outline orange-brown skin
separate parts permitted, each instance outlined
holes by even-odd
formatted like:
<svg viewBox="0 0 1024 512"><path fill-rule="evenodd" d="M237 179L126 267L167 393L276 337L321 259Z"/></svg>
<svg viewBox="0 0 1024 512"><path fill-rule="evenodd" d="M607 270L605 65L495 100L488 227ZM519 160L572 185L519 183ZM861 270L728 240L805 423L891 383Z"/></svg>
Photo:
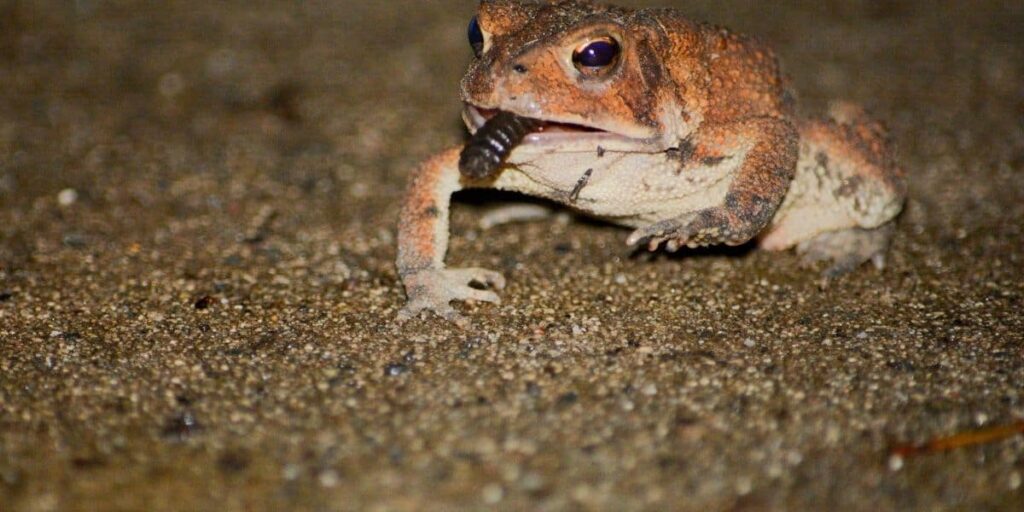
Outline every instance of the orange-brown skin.
<svg viewBox="0 0 1024 512"><path fill-rule="evenodd" d="M669 251L684 246L746 243L761 234L767 248L781 249L812 241L826 231L872 230L897 214L906 189L881 127L855 108L833 113L833 120L805 121L796 118L774 54L759 42L724 29L691 21L669 9L628 9L573 0L551 1L482 0L477 19L486 36L483 52L473 61L461 83L463 101L479 109L499 109L538 119L586 126L622 136L628 143L618 154L649 153L652 168L673 167L680 180L712 171L724 162L736 167L728 172L728 188L717 202L672 216L654 207L638 208L636 218L621 217L622 212L601 206L622 199L612 196L590 197L589 210L595 216L614 210L618 222L639 228L627 240L654 249L664 242ZM401 317L408 318L424 308L458 318L447 302L469 294L442 262L447 245L448 196L461 187L490 186L537 194L565 202L565 190L534 189L532 183L507 177L490 182L471 182L457 175L457 147L427 161L414 173L401 215L398 266L411 300ZM616 66L592 72L574 70L567 57L574 46L600 37L613 37L623 48ZM821 232L808 222L806 212L831 207L829 223ZM842 256L845 246L830 237L825 257ZM661 179L622 169L613 179ZM798 180L802 193L788 195L795 175L803 168L808 174ZM471 280L498 283L493 273L472 272ZM510 161L508 173L529 173ZM877 254L875 238L867 247ZM605 149L599 149L594 159L601 160ZM685 189L686 198L701 192ZM843 193L850 193L851 201L843 202Z"/></svg>
<svg viewBox="0 0 1024 512"><path fill-rule="evenodd" d="M844 158L854 161L865 178L878 180L884 183L893 190L894 194L902 198L906 195L906 177L902 169L896 164L887 131L883 125L870 117L860 108L847 104L838 104L833 106L830 119L804 121L801 126L801 139L815 142L822 145L831 143L835 151L841 153Z"/></svg>
<svg viewBox="0 0 1024 512"><path fill-rule="evenodd" d="M444 179L445 168L444 163L458 158L459 148L451 148L425 161L413 175L408 186L400 217L404 221L399 224L399 239L409 242L399 245L399 260L404 262L400 271L404 274L410 271L428 267L436 262L431 261L435 256L439 228L429 219L437 219L443 210L447 210L451 195L434 193ZM406 222L411 219L415 221Z"/></svg>

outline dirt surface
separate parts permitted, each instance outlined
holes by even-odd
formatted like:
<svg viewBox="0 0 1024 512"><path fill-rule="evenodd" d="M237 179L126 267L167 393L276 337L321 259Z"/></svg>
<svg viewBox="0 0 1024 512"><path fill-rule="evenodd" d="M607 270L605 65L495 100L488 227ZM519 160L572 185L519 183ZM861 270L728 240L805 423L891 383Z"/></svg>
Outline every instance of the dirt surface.
<svg viewBox="0 0 1024 512"><path fill-rule="evenodd" d="M778 50L808 112L820 112L833 97L861 101L891 126L911 181L911 197L885 271L863 268L823 289L817 273L801 269L794 255L738 250L636 258L622 244L628 231L575 218L478 230L475 222L496 197L469 192L455 208L450 262L500 269L510 281L502 306L465 306L475 324L463 331L431 318L398 327L391 321L404 298L393 267L398 202L409 169L431 152L462 139L456 83L471 54L464 36L473 1L2 1L0 10L0 510L438 510L456 508L658 510L1023 510L1024 435L932 455L892 457L891 447L1024 420L1024 42L1024 4L1017 1L658 1L768 40Z"/></svg>

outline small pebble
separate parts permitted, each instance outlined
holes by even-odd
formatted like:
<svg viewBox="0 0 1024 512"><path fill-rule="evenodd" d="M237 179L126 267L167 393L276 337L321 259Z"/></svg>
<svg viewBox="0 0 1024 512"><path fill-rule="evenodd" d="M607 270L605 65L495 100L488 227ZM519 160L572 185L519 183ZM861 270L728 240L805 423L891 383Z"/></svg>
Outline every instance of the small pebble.
<svg viewBox="0 0 1024 512"><path fill-rule="evenodd" d="M384 375L389 377L398 376L408 371L408 367L406 365L399 363L393 363L386 366L384 370Z"/></svg>
<svg viewBox="0 0 1024 512"><path fill-rule="evenodd" d="M540 490L544 485L544 481L540 474L534 472L530 472L523 476L521 484L524 489L530 492Z"/></svg>
<svg viewBox="0 0 1024 512"><path fill-rule="evenodd" d="M573 404L578 401L578 395L574 392L568 392L558 397L558 406L568 406Z"/></svg>
<svg viewBox="0 0 1024 512"><path fill-rule="evenodd" d="M62 241L63 245L71 248L80 249L86 247L87 243L86 238L82 234L78 233L68 233L63 236Z"/></svg>
<svg viewBox="0 0 1024 512"><path fill-rule="evenodd" d="M889 458L888 462L888 466L891 471L895 472L899 471L903 468L904 464L904 458L899 455L894 455Z"/></svg>
<svg viewBox="0 0 1024 512"><path fill-rule="evenodd" d="M573 488L571 492L571 497L575 500L581 502L589 501L593 495L593 491L591 487L585 484L581 484Z"/></svg>
<svg viewBox="0 0 1024 512"><path fill-rule="evenodd" d="M160 94L166 98L172 98L180 94L185 89L185 82L182 76L177 73L168 73L159 78L158 89Z"/></svg>
<svg viewBox="0 0 1024 512"><path fill-rule="evenodd" d="M71 188L67 188L60 191L57 196L58 204L63 207L67 207L73 205L78 199L78 193L75 189Z"/></svg>
<svg viewBox="0 0 1024 512"><path fill-rule="evenodd" d="M282 473L282 477L286 480L290 481L295 480L300 476L301 470L299 466L294 464L289 464L284 467Z"/></svg>
<svg viewBox="0 0 1024 512"><path fill-rule="evenodd" d="M493 505L498 503L504 498L504 490L499 484L490 484L483 488L483 499L485 503Z"/></svg>
<svg viewBox="0 0 1024 512"><path fill-rule="evenodd" d="M737 480L736 485L736 490L738 495L744 496L750 494L753 488L753 484L752 480L748 477L742 477Z"/></svg>
<svg viewBox="0 0 1024 512"><path fill-rule="evenodd" d="M320 472L318 476L319 483L326 488L332 488L338 485L339 480L339 476L337 472L333 469L329 469Z"/></svg>
<svg viewBox="0 0 1024 512"><path fill-rule="evenodd" d="M191 412L183 412L168 419L165 423L161 433L165 439L173 441L182 442L187 440L204 429Z"/></svg>
<svg viewBox="0 0 1024 512"><path fill-rule="evenodd" d="M214 304L215 300L212 296L203 296L195 301L193 305L195 309L199 310L203 310L207 309Z"/></svg>

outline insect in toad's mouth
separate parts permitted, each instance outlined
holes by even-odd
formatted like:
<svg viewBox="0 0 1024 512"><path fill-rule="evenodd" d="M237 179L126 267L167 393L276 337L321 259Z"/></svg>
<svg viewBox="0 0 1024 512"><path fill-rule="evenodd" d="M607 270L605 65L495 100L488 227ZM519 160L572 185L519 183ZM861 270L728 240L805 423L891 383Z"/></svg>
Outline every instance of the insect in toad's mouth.
<svg viewBox="0 0 1024 512"><path fill-rule="evenodd" d="M639 149L656 152L661 149L652 149L650 141L627 136L594 126L519 115L510 111L480 108L467 103L464 114L467 124L476 131L460 152L459 167L461 175L474 179L486 179L494 176L517 146L524 144L558 144L569 140L590 143L602 153L601 142L609 143L614 141Z"/></svg>
<svg viewBox="0 0 1024 512"><path fill-rule="evenodd" d="M487 178L495 174L514 148L525 138L527 134L540 128L544 122L535 119L519 116L510 112L499 112L488 120L472 137L461 152L459 162L459 169L462 175L476 179Z"/></svg>

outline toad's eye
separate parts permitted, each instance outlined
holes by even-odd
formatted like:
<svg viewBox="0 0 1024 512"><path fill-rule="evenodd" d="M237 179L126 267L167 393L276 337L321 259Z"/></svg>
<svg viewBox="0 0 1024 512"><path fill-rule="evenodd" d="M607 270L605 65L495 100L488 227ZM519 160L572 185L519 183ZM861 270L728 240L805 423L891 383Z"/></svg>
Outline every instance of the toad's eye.
<svg viewBox="0 0 1024 512"><path fill-rule="evenodd" d="M609 68L618 62L621 51L620 46L616 40L610 37L603 37L583 44L573 52L572 60L577 69L583 73L589 75L595 75L601 71Z"/></svg>
<svg viewBox="0 0 1024 512"><path fill-rule="evenodd" d="M484 46L484 35L480 27L477 17L473 17L470 22L467 30L469 42L476 56L478 57L482 54Z"/></svg>

